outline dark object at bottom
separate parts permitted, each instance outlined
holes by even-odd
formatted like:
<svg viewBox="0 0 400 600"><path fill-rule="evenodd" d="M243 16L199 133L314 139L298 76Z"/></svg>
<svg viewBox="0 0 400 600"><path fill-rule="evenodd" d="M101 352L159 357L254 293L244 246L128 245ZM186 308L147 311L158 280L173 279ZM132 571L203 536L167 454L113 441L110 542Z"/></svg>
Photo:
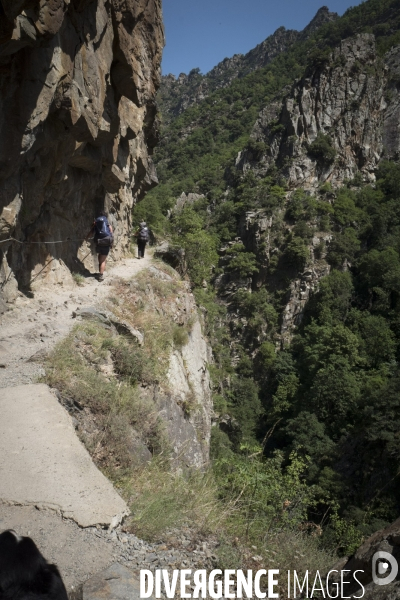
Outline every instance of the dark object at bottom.
<svg viewBox="0 0 400 600"><path fill-rule="evenodd" d="M0 596L2 600L68 600L67 592L57 567L47 562L31 538L27 537L20 537L10 529L0 534Z"/></svg>
<svg viewBox="0 0 400 600"><path fill-rule="evenodd" d="M140 258L144 258L145 252L146 242L147 241L138 239L137 243L138 247L138 257Z"/></svg>
<svg viewBox="0 0 400 600"><path fill-rule="evenodd" d="M97 245L96 248L96 253L105 256L107 256L109 253L111 246L101 246Z"/></svg>

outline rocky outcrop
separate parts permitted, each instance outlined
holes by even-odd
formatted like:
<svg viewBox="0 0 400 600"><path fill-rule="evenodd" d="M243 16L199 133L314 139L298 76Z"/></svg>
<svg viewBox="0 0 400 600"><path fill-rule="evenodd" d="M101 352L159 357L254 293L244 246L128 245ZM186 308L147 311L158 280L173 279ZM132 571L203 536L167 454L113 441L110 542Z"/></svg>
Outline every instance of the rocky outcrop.
<svg viewBox="0 0 400 600"><path fill-rule="evenodd" d="M246 76L255 70L266 66L278 55L286 50L297 41L306 39L315 31L324 24L337 18L338 14L328 11L330 10L325 6L320 8L315 16L306 28L300 32L293 30L287 30L283 27L278 28L274 33L246 54L236 54L230 58L226 58L204 76L200 74L199 69L194 69L187 75L182 73L176 78L171 74L163 76L160 91L160 99L163 109L163 113L167 118L177 116L190 106L202 101L215 90L229 86L234 79Z"/></svg>
<svg viewBox="0 0 400 600"><path fill-rule="evenodd" d="M185 253L183 248L174 245L164 240L160 245L155 248L154 253L154 257L162 260L168 264L181 274L185 272L186 268L185 263Z"/></svg>
<svg viewBox="0 0 400 600"><path fill-rule="evenodd" d="M385 95L385 99L388 104L387 110L385 112L383 128L383 143L387 157L394 158L398 158L400 150L400 92L399 88L400 78L400 47L396 46L385 56L385 67L388 71L388 80Z"/></svg>
<svg viewBox="0 0 400 600"><path fill-rule="evenodd" d="M95 575L83 585L82 594L83 600L124 600L128 599L137 600L141 599L139 581L135 576L133 572L126 567L118 563L114 563L104 571ZM153 595L150 600L154 600Z"/></svg>
<svg viewBox="0 0 400 600"><path fill-rule="evenodd" d="M332 236L323 232L315 232L309 246L309 256L305 270L296 278L291 280L285 307L282 313L280 328L280 343L282 347L288 344L292 339L295 329L302 321L306 305L313 292L317 291L320 280L329 273L330 267L326 260L326 248L330 241ZM267 275L271 257L280 252L280 248L273 243L274 231L279 228L283 231L290 231L290 226L282 221L282 211L278 211L270 217L263 209L258 211L246 212L239 223L239 232L247 251L253 252L257 256L259 268L258 272L254 274L250 283L256 290L267 283L273 288L271 278Z"/></svg>
<svg viewBox="0 0 400 600"><path fill-rule="evenodd" d="M364 181L374 181L376 168L384 149L382 132L387 104L385 98L386 73L382 62L376 54L374 36L370 34L361 34L353 38L342 41L323 65L316 68L310 67L303 78L295 84L278 112L276 103L262 112L253 132L254 139L265 143L266 148L258 166L259 172L266 172L271 165L277 164L291 188L299 187L313 191L322 183L329 182L334 186L341 186L345 179L352 179L357 173L361 174ZM243 152L237 164L244 169L251 167L254 162L251 152ZM328 145L328 152L314 146L318 138L326 149Z"/></svg>
<svg viewBox="0 0 400 600"><path fill-rule="evenodd" d="M208 367L212 360L211 349L203 335L200 322L196 314L195 321L189 334L188 341L180 350L175 349L171 356L167 377L172 394L170 398L174 403L169 403L169 407L164 403L162 416L164 412L169 436L173 443L174 456L178 459L178 463L187 467L203 467L208 464L211 428L211 419L213 408L211 390L211 384ZM195 310L194 298L190 298Z"/></svg>
<svg viewBox="0 0 400 600"><path fill-rule="evenodd" d="M0 294L10 302L18 289L31 290L46 281L66 283L70 269L77 270L91 259L88 244L82 240L87 234L96 211L106 208L116 232L115 257L122 255L129 245L131 207L157 181L151 155L157 139L155 96L160 80L160 60L164 42L160 0L97 0L45 0L38 2L1 0L0 12ZM11 237L25 243L9 242L1 243Z"/></svg>
<svg viewBox="0 0 400 600"><path fill-rule="evenodd" d="M185 206L189 206L201 199L203 199L206 197L202 194L190 193L186 194L184 191L177 200L173 210L178 212L182 210Z"/></svg>
<svg viewBox="0 0 400 600"><path fill-rule="evenodd" d="M394 600L400 598L400 583L398 574L392 581L385 584L376 585L373 581L373 569L375 569L377 578L382 580L392 573L391 568L399 562L400 558L400 519L398 519L386 528L375 533L366 540L363 543L349 560L343 560L339 568L343 570L347 570L353 573L358 571L357 577L359 581L365 589L364 591L350 576L348 579L353 581L353 585L349 585L345 586L342 597L348 597L352 595L360 597L361 592L363 598L370 600L374 599L383 600ZM377 552L386 552L388 556L376 557ZM383 563L383 568L379 569L379 562Z"/></svg>
<svg viewBox="0 0 400 600"><path fill-rule="evenodd" d="M306 305L312 294L318 290L319 283L322 278L329 274L330 270L330 266L323 258L317 260L314 256L314 249L319 246L322 240L327 241L327 236L322 235L321 237L315 235L310 251L310 262L304 272L297 278L291 281L288 300L282 314L281 325L281 346L283 347L289 344L292 340L296 328L301 322L303 318Z"/></svg>
<svg viewBox="0 0 400 600"><path fill-rule="evenodd" d="M238 225L238 231L240 236L220 249L220 257L219 266L224 272L217 276L214 283L220 297L229 304L239 289L257 290L266 285L272 291L277 284L269 271L271 258L282 253L282 249L274 240L279 237L283 244L284 235L290 233L291 227L288 223L284 221L282 211L278 210L270 216L264 209L249 211L243 214ZM313 293L318 290L320 280L330 273L330 267L326 260L326 251L332 236L326 232L315 231L309 245L309 255L305 269L294 278L292 272L287 271L287 276L292 276L281 317L279 335L276 340L281 347L288 345L292 340L296 327L301 323L307 303ZM253 253L257 258L258 271L250 277L241 278L236 274L229 271L229 264L231 257L226 251L236 244L243 244L248 252ZM239 325L241 330L247 321L242 318L239 324L236 309L230 306L228 313L231 325L231 332Z"/></svg>
<svg viewBox="0 0 400 600"><path fill-rule="evenodd" d="M78 307L72 314L72 318L82 317L80 318L98 321L113 327L116 332L129 338L136 342L141 346L143 345L144 337L140 332L131 326L128 322L116 317L114 314L106 310L97 310L93 307Z"/></svg>
<svg viewBox="0 0 400 600"><path fill-rule="evenodd" d="M172 465L175 469L200 468L208 465L211 428L211 419L213 411L209 365L212 360L211 348L203 335L194 297L188 284L182 282L182 290L173 301L164 301L161 309L165 315L188 335L181 345L177 344L172 348L165 382L148 388L143 388L141 392L144 398L150 396L158 408L172 452ZM153 277L158 278L167 283L173 282L173 277L151 266ZM150 279L148 298L149 304L153 302L151 290L152 286Z"/></svg>
<svg viewBox="0 0 400 600"><path fill-rule="evenodd" d="M400 136L398 124L400 115L400 101L398 85L400 79L399 60L400 48L395 46L382 60L376 52L374 35L362 34L341 42L326 59L320 57L319 66L309 66L303 78L295 83L291 89L284 91L284 101L276 99L262 110L253 130L252 137L258 144L256 153L250 146L238 155L235 167L243 172L251 169L259 177L264 177L270 169L277 167L290 190L301 188L314 196L321 185L328 182L333 190L351 179L373 183L379 162L384 156L396 158L400 150ZM291 341L296 326L301 322L306 304L312 293L317 290L320 279L329 273L329 266L318 251L330 243L330 236L317 231L309 245L310 255L304 272L291 279L287 300L281 319L281 343L285 345ZM271 247L269 230L280 217L276 213L268 221L262 210L242 217L240 234L247 248L259 256L260 243L264 244L262 264L267 266L272 253L281 249ZM262 266L254 278L260 286L265 283L265 270ZM290 224L286 223L285 227L290 230Z"/></svg>
<svg viewBox="0 0 400 600"><path fill-rule="evenodd" d="M152 313L163 317L163 327L170 330L169 348L166 356L160 354L159 360L165 362L165 369L159 381L149 384L145 382L140 387L140 395L144 402L149 401L155 408L161 421L171 453L171 467L176 470L205 467L209 461L209 454L211 427L211 419L213 411L209 366L212 360L211 349L202 331L202 326L194 297L187 282L183 281L172 269L168 272L151 264L146 273L146 279L139 284L132 280L127 296L121 296L124 309L124 318L109 313L118 311L111 302L108 307L109 311L100 310L116 328L122 324L139 334L140 325L135 322L135 312L126 310L127 301L144 307L149 319ZM144 346L150 342L149 338L155 336L157 329L144 331ZM136 433L140 437L142 432L137 428Z"/></svg>

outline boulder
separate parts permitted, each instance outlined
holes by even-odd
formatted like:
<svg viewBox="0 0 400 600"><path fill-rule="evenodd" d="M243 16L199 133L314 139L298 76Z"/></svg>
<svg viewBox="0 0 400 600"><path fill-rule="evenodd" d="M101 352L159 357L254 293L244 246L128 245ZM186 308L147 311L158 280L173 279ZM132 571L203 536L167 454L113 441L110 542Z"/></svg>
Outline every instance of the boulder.
<svg viewBox="0 0 400 600"><path fill-rule="evenodd" d="M183 249L179 247L171 245L167 242L163 242L162 244L156 247L154 253L154 257L162 260L171 266L175 269L182 274L185 270L185 253Z"/></svg>
<svg viewBox="0 0 400 600"><path fill-rule="evenodd" d="M400 586L399 573L394 581L385 585L376 585L373 581L372 568L373 570L374 555L378 552L385 552L392 556L394 563L400 563L400 518L386 528L375 533L366 540L362 544L355 553L341 568L343 570L348 570L353 573L358 570L363 572L357 574L357 578L365 588L366 592L363 598L385 600L395 600L400 598ZM355 585L348 585L345 590L345 595L348 596L352 594L359 596L361 592L359 586ZM385 572L382 577L386 576Z"/></svg>
<svg viewBox="0 0 400 600"><path fill-rule="evenodd" d="M95 575L84 583L82 591L82 600L140 600L140 587L138 579L134 576L133 572L126 567L116 563L105 570ZM152 596L150 600L155 600Z"/></svg>
<svg viewBox="0 0 400 600"><path fill-rule="evenodd" d="M104 324L112 325L119 334L127 336L135 340L140 346L143 345L144 337L141 332L131 326L128 322L117 317L109 311L105 310L99 310L93 307L83 307L81 308L77 308L72 314L73 318L80 317L84 319L99 321Z"/></svg>

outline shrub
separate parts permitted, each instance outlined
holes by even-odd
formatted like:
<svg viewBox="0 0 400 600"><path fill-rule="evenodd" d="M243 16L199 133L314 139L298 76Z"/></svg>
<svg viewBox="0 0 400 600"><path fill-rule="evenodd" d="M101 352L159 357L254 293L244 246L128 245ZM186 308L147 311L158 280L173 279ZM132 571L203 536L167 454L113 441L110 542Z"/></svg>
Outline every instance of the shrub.
<svg viewBox="0 0 400 600"><path fill-rule="evenodd" d="M317 213L318 204L314 197L310 196L303 189L297 189L292 195L289 200L286 213L286 218L296 221L299 220L309 220L315 217Z"/></svg>
<svg viewBox="0 0 400 600"><path fill-rule="evenodd" d="M335 159L336 155L336 151L332 146L332 142L329 136L323 134L319 132L316 139L308 146L308 154L313 158L322 164L327 165L331 164Z"/></svg>
<svg viewBox="0 0 400 600"><path fill-rule="evenodd" d="M332 242L330 243L327 258L328 262L334 267L338 268L341 267L346 259L352 264L359 250L361 245L354 228L346 228L342 235L336 235Z"/></svg>
<svg viewBox="0 0 400 600"><path fill-rule="evenodd" d="M174 345L178 348L180 348L184 346L188 343L189 339L188 333L187 329L183 326L177 325L175 325L173 329L173 339Z"/></svg>
<svg viewBox="0 0 400 600"><path fill-rule="evenodd" d="M272 368L275 362L276 358L276 350L274 345L268 341L264 341L260 346L259 351L256 358L256 364L259 371L263 374L268 371Z"/></svg>
<svg viewBox="0 0 400 600"><path fill-rule="evenodd" d="M307 59L307 64L310 69L320 69L324 67L329 61L331 52L329 48L322 48L316 47L311 51L309 53Z"/></svg>
<svg viewBox="0 0 400 600"><path fill-rule="evenodd" d="M111 353L113 358L115 371L119 374L131 384L134 384L141 380L143 375L145 358L142 351L135 347L125 341L121 341L111 346Z"/></svg>
<svg viewBox="0 0 400 600"><path fill-rule="evenodd" d="M236 271L240 277L251 277L255 273L259 271L257 264L255 253L247 252L243 244L236 244L226 252L229 255L233 255L229 263L228 267L230 271Z"/></svg>
<svg viewBox="0 0 400 600"><path fill-rule="evenodd" d="M244 253L239 253L231 260L229 264L229 268L231 271L235 271L242 277L251 277L255 273L259 271L257 265L256 258L254 254L250 252L242 252Z"/></svg>
<svg viewBox="0 0 400 600"><path fill-rule="evenodd" d="M277 120L273 120L267 126L269 131L271 135L276 135L281 133L285 130L285 126Z"/></svg>
<svg viewBox="0 0 400 600"><path fill-rule="evenodd" d="M188 234L182 238L182 244L185 250L185 256L187 264L187 269L191 280L196 287L200 287L204 280L208 281L211 275L212 267L218 263L218 256L216 250L216 238L205 231L195 231L197 232Z"/></svg>
<svg viewBox="0 0 400 600"><path fill-rule="evenodd" d="M258 387L252 378L238 378L234 379L231 388L231 393L230 397L231 403L231 412L240 424L242 439L249 441L253 439L254 433L257 427L259 418L263 411L258 394Z"/></svg>
<svg viewBox="0 0 400 600"><path fill-rule="evenodd" d="M250 139L247 145L247 147L248 151L252 154L255 160L259 160L266 151L267 149L267 145L263 142L261 141L257 141L253 139Z"/></svg>
<svg viewBox="0 0 400 600"><path fill-rule="evenodd" d="M120 482L127 470L135 464L135 459L128 451L132 427L139 426L143 438L149 446L167 454L169 450L155 407L152 400L142 398L132 383L136 379L137 373L133 374L138 365L136 349L123 340L115 339L110 330L100 324L85 323L74 328L72 332L53 349L45 362L46 374L44 380L47 384L59 390L63 398L71 399L90 411L96 418L96 429L92 432L93 426L81 434L84 442L96 463L104 469L115 482ZM108 378L103 375L101 367L110 351L115 353L116 359L114 366L121 372L123 379Z"/></svg>
<svg viewBox="0 0 400 600"><path fill-rule="evenodd" d="M298 237L302 238L304 240L310 240L313 236L313 229L308 225L306 221L298 221L293 229L293 234Z"/></svg>
<svg viewBox="0 0 400 600"><path fill-rule="evenodd" d="M329 194L330 194L334 191L330 182L327 181L319 187L319 192L324 195Z"/></svg>
<svg viewBox="0 0 400 600"><path fill-rule="evenodd" d="M307 508L312 502L315 490L306 484L303 476L307 468L307 462L292 452L289 463L285 469L283 455L277 451L272 458L262 459L262 449L258 447L242 446L242 453L231 458L218 460L215 464L215 471L223 496L227 498L236 499L238 510L233 516L236 530L246 537L254 542L264 540L268 534L297 527L305 520L307 513Z"/></svg>
<svg viewBox="0 0 400 600"><path fill-rule="evenodd" d="M321 216L319 220L319 226L321 231L325 231L326 232L330 230L330 216L327 214L325 214Z"/></svg>
<svg viewBox="0 0 400 600"><path fill-rule="evenodd" d="M169 528L188 525L202 534L218 531L224 523L230 511L229 503L224 505L218 499L218 491L211 475L198 472L193 472L188 475L170 472L166 462L155 461L132 480L131 497L133 517L130 522L129 529L142 538L153 540L159 540L161 535L165 535Z"/></svg>
<svg viewBox="0 0 400 600"><path fill-rule="evenodd" d="M301 238L297 237L293 237L289 242L286 247L284 253L284 258L288 264L299 270L303 269L310 257L310 251L308 247Z"/></svg>
<svg viewBox="0 0 400 600"><path fill-rule="evenodd" d="M84 285L85 279L82 274L78 273L73 273L72 276L76 284L81 287L82 286Z"/></svg>

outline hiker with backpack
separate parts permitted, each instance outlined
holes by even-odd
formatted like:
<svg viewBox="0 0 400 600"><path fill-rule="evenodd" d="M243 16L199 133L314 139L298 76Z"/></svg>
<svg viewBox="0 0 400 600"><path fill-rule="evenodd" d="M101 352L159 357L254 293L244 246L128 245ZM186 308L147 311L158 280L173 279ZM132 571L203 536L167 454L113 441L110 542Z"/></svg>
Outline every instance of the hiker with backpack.
<svg viewBox="0 0 400 600"><path fill-rule="evenodd" d="M114 238L112 226L109 224L106 213L102 211L94 221L91 229L87 237L94 233L94 239L96 246L96 251L98 255L99 267L99 273L97 276L98 281L103 281L107 257L113 244Z"/></svg>
<svg viewBox="0 0 400 600"><path fill-rule="evenodd" d="M149 230L145 221L141 222L137 231L134 235L137 239L138 251L138 259L144 258L145 252L146 243L149 241L150 237Z"/></svg>

